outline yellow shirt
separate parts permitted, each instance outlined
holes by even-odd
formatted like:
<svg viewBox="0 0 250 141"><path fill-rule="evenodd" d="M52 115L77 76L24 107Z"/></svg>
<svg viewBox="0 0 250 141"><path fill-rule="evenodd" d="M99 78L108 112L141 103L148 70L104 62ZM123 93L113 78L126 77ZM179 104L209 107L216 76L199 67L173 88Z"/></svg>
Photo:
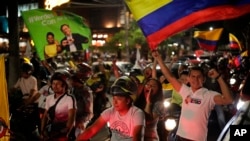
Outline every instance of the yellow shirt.
<svg viewBox="0 0 250 141"><path fill-rule="evenodd" d="M57 55L57 45L56 44L52 44L50 45L46 45L45 48L45 54L49 57L53 57Z"/></svg>
<svg viewBox="0 0 250 141"><path fill-rule="evenodd" d="M171 103L174 103L179 105L180 107L182 103L182 98L180 94L178 94L178 93L173 87L171 83L166 83L168 84L163 83L162 85L163 91L172 90L171 97Z"/></svg>

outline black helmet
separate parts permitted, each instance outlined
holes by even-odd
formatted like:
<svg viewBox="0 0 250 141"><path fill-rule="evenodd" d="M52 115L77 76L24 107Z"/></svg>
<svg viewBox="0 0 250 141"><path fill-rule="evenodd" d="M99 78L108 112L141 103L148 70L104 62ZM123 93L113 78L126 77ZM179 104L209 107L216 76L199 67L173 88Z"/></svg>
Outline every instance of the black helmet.
<svg viewBox="0 0 250 141"><path fill-rule="evenodd" d="M92 69L90 65L84 62L83 62L79 64L77 64L77 68L76 75L83 81L87 80L92 74Z"/></svg>
<svg viewBox="0 0 250 141"><path fill-rule="evenodd" d="M134 69L136 68L133 69L130 71L129 76L134 78L135 79L137 80L135 81L139 81L137 82L142 83L144 79L144 77L143 73L141 69Z"/></svg>
<svg viewBox="0 0 250 141"><path fill-rule="evenodd" d="M114 96L118 95L121 96L129 96L134 102L137 97L137 86L133 80L127 76L121 76L120 78L116 79L116 80L111 87L110 93Z"/></svg>
<svg viewBox="0 0 250 141"><path fill-rule="evenodd" d="M22 72L30 75L31 74L32 74L34 69L32 63L23 63L21 67L22 68Z"/></svg>
<svg viewBox="0 0 250 141"><path fill-rule="evenodd" d="M52 76L50 80L51 83L51 85L54 80L58 80L63 82L63 85L65 85L67 90L68 86L67 80L70 78L70 73L68 71L64 70L65 71L56 71Z"/></svg>
<svg viewBox="0 0 250 141"><path fill-rule="evenodd" d="M87 87L88 85L91 89L91 90L95 92L97 89L98 88L102 85L104 86L108 85L105 83L107 82L105 74L101 72L99 72L94 74L86 81Z"/></svg>

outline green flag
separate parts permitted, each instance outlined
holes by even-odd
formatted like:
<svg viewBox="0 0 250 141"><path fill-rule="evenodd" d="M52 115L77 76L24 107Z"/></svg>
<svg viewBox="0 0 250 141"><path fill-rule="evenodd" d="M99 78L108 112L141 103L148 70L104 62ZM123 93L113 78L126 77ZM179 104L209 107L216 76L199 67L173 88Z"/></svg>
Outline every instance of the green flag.
<svg viewBox="0 0 250 141"><path fill-rule="evenodd" d="M85 22L84 18L78 15L69 12L58 10L53 11L49 10L41 9L33 9L35 10L23 11L22 14L23 19L29 31L31 37L35 45L35 48L40 59L44 60L47 58L53 57L60 53L66 52L68 51L72 52L84 50L88 48L91 42L91 30Z"/></svg>

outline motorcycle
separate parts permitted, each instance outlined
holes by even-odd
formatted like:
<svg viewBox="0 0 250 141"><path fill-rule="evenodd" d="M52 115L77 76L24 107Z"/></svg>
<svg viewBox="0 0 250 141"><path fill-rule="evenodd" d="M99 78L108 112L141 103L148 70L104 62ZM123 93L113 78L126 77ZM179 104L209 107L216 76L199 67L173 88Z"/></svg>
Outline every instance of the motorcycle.
<svg viewBox="0 0 250 141"><path fill-rule="evenodd" d="M176 139L176 134L178 127L179 120L181 112L181 108L178 104L172 103L171 102L171 98L166 98L164 101L165 115L164 119L165 121L165 129L166 129L168 133L167 138L168 141L175 141Z"/></svg>
<svg viewBox="0 0 250 141"><path fill-rule="evenodd" d="M23 96L21 92L17 90L14 90L10 95L9 100L10 118L9 116L10 123L10 127L8 128L8 132L9 130L11 134L10 140L13 141L24 141L39 140L39 132L38 130L40 126L40 119L39 115L38 104L36 103L29 104L27 105L25 104L23 99L22 98Z"/></svg>
<svg viewBox="0 0 250 141"><path fill-rule="evenodd" d="M10 141L27 141L27 140L22 134L12 131L8 126L5 120L1 117L0 118L0 141L1 139L1 138L8 137L9 137Z"/></svg>

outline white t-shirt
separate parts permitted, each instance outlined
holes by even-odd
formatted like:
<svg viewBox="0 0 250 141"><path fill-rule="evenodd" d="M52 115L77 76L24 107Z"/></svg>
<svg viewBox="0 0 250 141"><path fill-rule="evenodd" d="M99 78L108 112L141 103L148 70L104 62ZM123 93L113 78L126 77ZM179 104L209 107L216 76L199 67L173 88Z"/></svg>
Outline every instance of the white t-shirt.
<svg viewBox="0 0 250 141"><path fill-rule="evenodd" d="M38 106L39 108L43 108L44 109L45 108L46 98L48 95L54 94L54 92L51 87L52 86L46 85L43 86L43 87L39 89L39 93L41 94L38 100L37 99Z"/></svg>
<svg viewBox="0 0 250 141"><path fill-rule="evenodd" d="M33 76L31 76L27 78L20 77L22 78L19 78L14 87L15 88L20 88L22 92L23 95L28 94L30 95L30 91L33 89L35 90L39 89L37 87L37 79ZM24 99L28 98L28 96L25 96Z"/></svg>
<svg viewBox="0 0 250 141"><path fill-rule="evenodd" d="M75 109L77 108L76 104L76 100L75 100L74 96L67 94L65 94L60 100L56 106L55 112L55 116L54 121L57 122L61 122L65 121L65 123L68 119L68 111L71 109L75 108ZM48 96L47 96L46 100L45 109L47 110L52 106L56 103L55 102L60 98L58 96L55 100L55 94L53 94Z"/></svg>
<svg viewBox="0 0 250 141"><path fill-rule="evenodd" d="M201 88L193 93L193 92L190 87L189 87L184 84L182 84L182 86L179 92L183 98L181 114L180 121L178 129L177 134L178 135L184 138L196 141L205 141L207 140L207 136L208 128L207 130L208 119L210 115L211 110L214 108L215 104L214 100L214 96L219 94L218 92L209 90L205 88Z"/></svg>
<svg viewBox="0 0 250 141"><path fill-rule="evenodd" d="M110 128L110 129L112 133L111 141L132 141L133 137L133 130L134 126L141 125L143 125L145 129L145 116L142 110L134 106L132 106L129 110L126 115L122 116L120 116L118 112L112 107L105 110L101 115L101 116L105 121L109 122ZM143 139L143 133L142 135L142 141Z"/></svg>

